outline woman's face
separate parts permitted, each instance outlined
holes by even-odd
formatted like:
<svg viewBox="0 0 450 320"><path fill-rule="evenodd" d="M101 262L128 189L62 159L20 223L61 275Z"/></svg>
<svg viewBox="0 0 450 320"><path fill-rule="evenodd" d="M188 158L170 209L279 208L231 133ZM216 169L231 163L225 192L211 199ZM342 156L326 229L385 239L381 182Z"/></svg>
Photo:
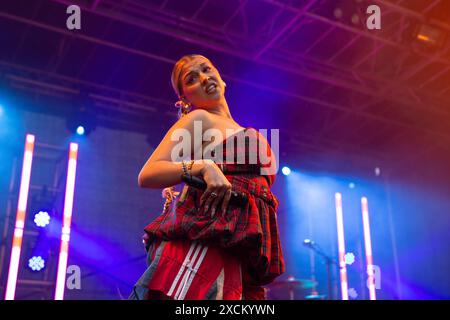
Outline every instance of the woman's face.
<svg viewBox="0 0 450 320"><path fill-rule="evenodd" d="M197 57L186 63L181 74L180 81L181 81L182 95L187 102L189 102L196 107L207 109L207 108L217 106L217 102L223 99L225 90L223 82L216 68L212 65L210 61L202 57Z"/></svg>

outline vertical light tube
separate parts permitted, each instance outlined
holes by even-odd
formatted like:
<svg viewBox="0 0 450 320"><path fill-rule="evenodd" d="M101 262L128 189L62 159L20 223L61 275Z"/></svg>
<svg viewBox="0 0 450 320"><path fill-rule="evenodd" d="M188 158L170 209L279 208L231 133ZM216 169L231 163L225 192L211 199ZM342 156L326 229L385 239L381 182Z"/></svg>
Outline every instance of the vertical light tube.
<svg viewBox="0 0 450 320"><path fill-rule="evenodd" d="M364 234L364 238L366 258L367 272L368 278L369 294L370 300L376 300L375 279L373 263L372 249L371 240L369 219L368 202L367 197L361 197L362 213L363 224Z"/></svg>
<svg viewBox="0 0 450 320"><path fill-rule="evenodd" d="M55 300L63 300L65 287L69 244L70 238L71 224L73 205L76 173L78 150L78 144L71 142L70 147L67 174L66 188L65 192L64 209L63 224L62 229L60 251L59 256L55 295Z"/></svg>
<svg viewBox="0 0 450 320"><path fill-rule="evenodd" d="M15 225L12 246L5 297L5 300L14 300L19 266L23 234L25 223L28 195L30 183L33 156L35 140L35 136L27 133L23 161L18 203Z"/></svg>
<svg viewBox="0 0 450 320"><path fill-rule="evenodd" d="M342 200L342 196L339 192L335 194L336 218L337 223L338 245L339 258L340 274L341 290L342 300L348 300L348 287L346 267L345 258L345 245L344 232L343 217Z"/></svg>

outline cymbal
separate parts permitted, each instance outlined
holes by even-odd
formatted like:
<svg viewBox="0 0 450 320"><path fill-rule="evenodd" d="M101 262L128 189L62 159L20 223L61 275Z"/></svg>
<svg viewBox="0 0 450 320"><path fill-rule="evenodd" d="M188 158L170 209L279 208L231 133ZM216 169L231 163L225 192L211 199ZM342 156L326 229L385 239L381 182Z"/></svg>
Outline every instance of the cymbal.
<svg viewBox="0 0 450 320"><path fill-rule="evenodd" d="M291 288L298 289L296 288L303 289L309 289L314 288L317 283L317 282L314 281L310 279L296 279L293 277L289 277L288 279L284 280L279 280L274 282L269 285L269 288Z"/></svg>

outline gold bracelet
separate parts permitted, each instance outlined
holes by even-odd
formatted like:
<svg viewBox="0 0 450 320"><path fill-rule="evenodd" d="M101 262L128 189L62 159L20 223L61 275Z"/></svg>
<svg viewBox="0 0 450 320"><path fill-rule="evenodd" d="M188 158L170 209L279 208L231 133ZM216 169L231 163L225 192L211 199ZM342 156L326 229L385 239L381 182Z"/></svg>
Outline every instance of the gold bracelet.
<svg viewBox="0 0 450 320"><path fill-rule="evenodd" d="M182 161L182 168L184 175L188 175L188 170L186 164L186 163L183 159Z"/></svg>
<svg viewBox="0 0 450 320"><path fill-rule="evenodd" d="M190 175L190 172L188 172L192 169L194 162L194 160L190 160L188 164L183 160L182 163L182 167L184 175Z"/></svg>
<svg viewBox="0 0 450 320"><path fill-rule="evenodd" d="M191 160L188 165L188 167L187 165L189 172L192 168L195 160Z"/></svg>

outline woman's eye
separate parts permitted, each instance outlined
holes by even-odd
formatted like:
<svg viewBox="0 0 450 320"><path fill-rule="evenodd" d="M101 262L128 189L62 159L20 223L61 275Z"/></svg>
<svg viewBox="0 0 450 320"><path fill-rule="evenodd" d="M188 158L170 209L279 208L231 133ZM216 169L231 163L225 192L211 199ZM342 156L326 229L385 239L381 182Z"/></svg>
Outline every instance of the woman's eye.
<svg viewBox="0 0 450 320"><path fill-rule="evenodd" d="M186 84L192 84L195 79L195 77L189 77L186 82Z"/></svg>
<svg viewBox="0 0 450 320"><path fill-rule="evenodd" d="M211 70L211 67L206 67L202 70L205 72L207 72Z"/></svg>

